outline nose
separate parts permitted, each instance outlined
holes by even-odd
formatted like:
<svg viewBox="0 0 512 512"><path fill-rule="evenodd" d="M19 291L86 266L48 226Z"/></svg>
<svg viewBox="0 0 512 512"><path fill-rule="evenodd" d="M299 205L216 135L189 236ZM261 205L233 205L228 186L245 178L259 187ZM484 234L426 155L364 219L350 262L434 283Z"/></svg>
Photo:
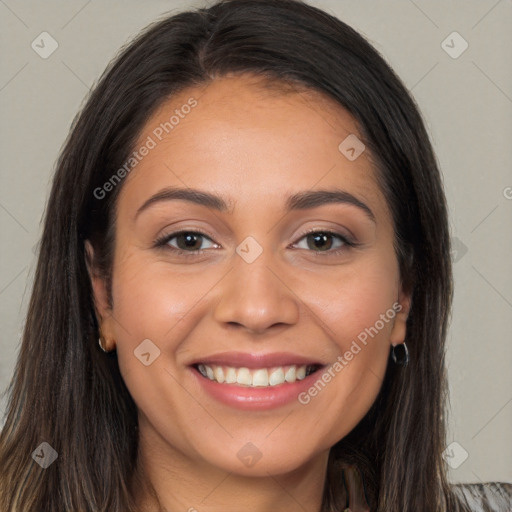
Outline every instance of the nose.
<svg viewBox="0 0 512 512"><path fill-rule="evenodd" d="M292 325L299 320L300 300L295 294L283 273L273 267L271 260L271 251L264 251L253 263L248 263L236 255L234 257L234 266L221 282L221 286L218 291L220 298L214 310L214 318L219 323L239 326L253 334L258 334L266 332L272 327L274 328Z"/></svg>

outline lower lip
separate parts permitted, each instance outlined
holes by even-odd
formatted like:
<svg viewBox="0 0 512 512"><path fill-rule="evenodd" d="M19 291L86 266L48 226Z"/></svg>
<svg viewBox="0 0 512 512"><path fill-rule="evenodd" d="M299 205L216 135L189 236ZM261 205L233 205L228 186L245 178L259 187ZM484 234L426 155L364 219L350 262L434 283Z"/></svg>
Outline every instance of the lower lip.
<svg viewBox="0 0 512 512"><path fill-rule="evenodd" d="M232 384L219 383L211 380L201 375L195 368L191 368L192 372L202 388L212 397L222 403L235 408L247 410L267 410L277 408L298 400L298 395L308 389L321 373L322 368L302 379L293 383L284 383L276 386L260 387L251 387Z"/></svg>

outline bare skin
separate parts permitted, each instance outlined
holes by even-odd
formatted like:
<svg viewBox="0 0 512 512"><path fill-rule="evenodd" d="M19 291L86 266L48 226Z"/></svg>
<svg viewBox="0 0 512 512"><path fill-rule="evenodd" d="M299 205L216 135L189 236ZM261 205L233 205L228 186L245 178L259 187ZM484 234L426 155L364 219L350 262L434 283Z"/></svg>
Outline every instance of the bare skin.
<svg viewBox="0 0 512 512"><path fill-rule="evenodd" d="M350 134L359 134L354 119L336 103L314 92L282 92L264 89L253 76L221 77L207 86L188 89L164 103L148 122L135 147L141 147L150 135L157 143L125 179L118 202L112 297L113 309L108 306L104 281L91 271L97 313L107 348L116 348L121 372L139 410L139 468L158 496L162 510L212 512L320 511L329 449L353 429L370 408L380 390L391 346L404 341L410 300L401 288L398 264L393 247L394 231L390 212L377 182L368 149L352 162L337 147ZM324 371L348 352L354 340L396 304L399 310L353 357L307 404L295 399L281 406L259 410L244 410L222 403L204 390L202 376L189 365L202 358L231 350L248 354L292 353L323 363ZM335 189L346 191L366 205L374 217L356 204L333 202L287 212L285 200L296 193ZM167 187L193 188L220 196L230 207L222 211L181 199L157 201L137 214L137 210L153 195ZM198 103L160 142L153 131L192 96ZM147 338L160 350L160 355L147 367L133 352ZM250 235L263 251L250 264L235 250ZM162 247L155 247L155 239L181 231L196 233L194 249L184 245L183 237L170 238ZM254 446L262 457L251 467L241 460L240 449ZM143 487L135 489L142 510L159 510ZM335 232L331 237L314 241L321 231ZM359 244L353 248L336 235Z"/></svg>

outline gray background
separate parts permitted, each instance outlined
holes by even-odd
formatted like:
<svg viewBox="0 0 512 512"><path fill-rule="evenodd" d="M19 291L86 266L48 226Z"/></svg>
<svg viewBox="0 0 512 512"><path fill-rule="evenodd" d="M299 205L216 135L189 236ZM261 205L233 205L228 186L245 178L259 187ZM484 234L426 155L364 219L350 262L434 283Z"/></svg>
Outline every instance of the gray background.
<svg viewBox="0 0 512 512"><path fill-rule="evenodd" d="M452 482L512 481L512 234L512 0L460 1L412 1L310 0L311 4L327 10L358 30L379 50L411 90L424 115L443 172L450 211L452 233L457 251L453 254L456 289L453 316L448 338L448 358L451 409L448 443L457 442L446 453ZM6 388L14 368L35 266L34 248L41 231L40 221L49 191L55 161L74 117L88 91L118 49L146 25L167 11L208 5L212 2L183 0L163 1L72 1L0 0L0 17L2 53L0 84L1 127L0 206L1 247L0 254L0 392ZM30 45L46 30L60 45L52 55L43 60ZM440 44L455 30L470 44L458 58L451 58ZM447 39L454 52L462 48L460 40ZM5 408L5 400L0 402L0 414Z"/></svg>

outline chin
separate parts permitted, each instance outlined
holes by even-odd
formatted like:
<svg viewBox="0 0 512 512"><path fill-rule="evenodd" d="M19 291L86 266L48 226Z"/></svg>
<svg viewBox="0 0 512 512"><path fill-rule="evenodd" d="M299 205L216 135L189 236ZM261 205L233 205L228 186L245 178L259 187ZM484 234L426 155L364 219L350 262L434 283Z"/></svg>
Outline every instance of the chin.
<svg viewBox="0 0 512 512"><path fill-rule="evenodd" d="M241 476L264 477L271 475L280 475L293 472L307 465L321 453L308 450L299 452L296 444L273 446L267 442L266 444L261 443L261 447L250 442L235 442L220 452L210 453L204 459L208 463L224 471Z"/></svg>

